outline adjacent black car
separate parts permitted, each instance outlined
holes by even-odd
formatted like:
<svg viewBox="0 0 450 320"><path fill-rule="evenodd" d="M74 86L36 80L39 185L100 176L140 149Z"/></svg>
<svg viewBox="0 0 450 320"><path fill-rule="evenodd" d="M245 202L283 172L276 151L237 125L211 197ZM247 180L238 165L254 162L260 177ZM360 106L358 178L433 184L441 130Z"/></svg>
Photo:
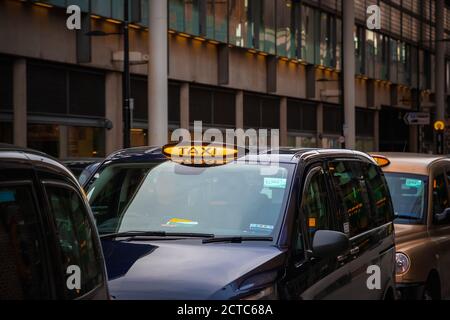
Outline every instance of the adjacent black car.
<svg viewBox="0 0 450 320"><path fill-rule="evenodd" d="M175 157L185 151L170 146L163 148L140 148L121 151L109 156L85 186L102 240L108 272L111 295L117 299L238 299L247 300L270 299L392 299L395 295L395 253L392 203L383 173L372 158L362 153L342 150L286 150L259 156L247 156L220 164L179 162ZM232 154L228 147L189 149L187 154Z"/></svg>
<svg viewBox="0 0 450 320"><path fill-rule="evenodd" d="M6 145L0 145L0 300L45 299L108 299L107 279L102 250L91 211L84 195L74 176L60 163L44 154L34 151L17 148Z"/></svg>

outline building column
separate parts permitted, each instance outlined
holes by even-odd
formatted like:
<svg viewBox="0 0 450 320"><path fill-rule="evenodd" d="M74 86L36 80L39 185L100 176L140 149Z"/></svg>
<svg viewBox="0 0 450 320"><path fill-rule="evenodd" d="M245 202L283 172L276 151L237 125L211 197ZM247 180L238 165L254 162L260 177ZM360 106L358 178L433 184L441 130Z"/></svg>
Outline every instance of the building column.
<svg viewBox="0 0 450 320"><path fill-rule="evenodd" d="M244 92L239 90L236 94L235 112L236 116L236 129L244 129Z"/></svg>
<svg viewBox="0 0 450 320"><path fill-rule="evenodd" d="M282 97L280 101L280 137L279 146L282 147L286 147L288 144L288 136L287 115L287 99L286 97Z"/></svg>
<svg viewBox="0 0 450 320"><path fill-rule="evenodd" d="M445 57L446 43L442 41L445 37L444 33L445 5L445 0L436 0L436 39L438 40L436 43L436 70L435 74L436 78L435 80L436 94L437 120L445 121Z"/></svg>
<svg viewBox="0 0 450 320"><path fill-rule="evenodd" d="M149 136L149 145L161 146L167 143L168 139L168 35L167 0L149 1L149 38L148 47L149 51L148 74L148 106L149 128L148 132Z"/></svg>
<svg viewBox="0 0 450 320"><path fill-rule="evenodd" d="M13 119L13 134L14 132L13 140L15 145L22 147L27 147L27 64L25 59L19 59L15 60L13 68L13 108L14 112Z"/></svg>
<svg viewBox="0 0 450 320"><path fill-rule="evenodd" d="M380 150L380 125L379 120L380 114L380 110L375 110L374 115L374 140L375 150L372 151L377 152L381 151Z"/></svg>
<svg viewBox="0 0 450 320"><path fill-rule="evenodd" d="M343 93L344 97L344 106L345 122L344 127L345 145L347 149L354 149L356 145L355 107L355 53L354 32L355 18L354 1L346 1L348 0L342 2L343 8L343 73L344 89Z"/></svg>
<svg viewBox="0 0 450 320"><path fill-rule="evenodd" d="M106 155L123 148L123 139L122 135L123 131L123 123L122 100L122 77L121 73L115 72L109 72L106 74L105 93L105 102L106 104L105 117L112 122L113 126L112 130L106 130L105 136L106 142Z"/></svg>
<svg viewBox="0 0 450 320"><path fill-rule="evenodd" d="M324 111L323 104L324 103L319 103L317 106L317 112L316 110L317 120L317 125L316 123L317 129L317 133L316 137L317 141L317 146L320 148L325 148L325 146L323 144L323 136L324 132L323 125L324 114L323 109Z"/></svg>
<svg viewBox="0 0 450 320"><path fill-rule="evenodd" d="M180 127L189 131L190 127L189 107L190 103L190 92L189 94L190 87L189 83L182 83L180 89Z"/></svg>

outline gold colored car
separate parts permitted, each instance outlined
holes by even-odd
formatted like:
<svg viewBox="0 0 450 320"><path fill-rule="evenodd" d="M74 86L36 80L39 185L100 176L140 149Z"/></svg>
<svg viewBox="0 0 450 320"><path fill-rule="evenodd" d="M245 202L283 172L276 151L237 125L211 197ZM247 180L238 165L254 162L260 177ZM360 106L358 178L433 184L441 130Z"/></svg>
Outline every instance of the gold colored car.
<svg viewBox="0 0 450 320"><path fill-rule="evenodd" d="M450 290L450 197L449 193L450 179L450 159L442 156L438 156L398 153L385 153L372 155L383 169L390 189L396 217L395 223L396 245L396 278L397 286L404 299L421 299L436 300L449 296Z"/></svg>

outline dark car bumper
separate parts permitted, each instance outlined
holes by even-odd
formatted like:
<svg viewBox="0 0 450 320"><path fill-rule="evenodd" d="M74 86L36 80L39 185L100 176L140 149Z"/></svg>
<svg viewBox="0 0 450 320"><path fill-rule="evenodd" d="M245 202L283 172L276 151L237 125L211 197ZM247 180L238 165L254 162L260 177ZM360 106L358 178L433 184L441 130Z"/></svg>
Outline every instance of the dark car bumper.
<svg viewBox="0 0 450 320"><path fill-rule="evenodd" d="M399 283L396 285L398 292L399 290L399 296L401 300L422 300L425 286L425 283Z"/></svg>

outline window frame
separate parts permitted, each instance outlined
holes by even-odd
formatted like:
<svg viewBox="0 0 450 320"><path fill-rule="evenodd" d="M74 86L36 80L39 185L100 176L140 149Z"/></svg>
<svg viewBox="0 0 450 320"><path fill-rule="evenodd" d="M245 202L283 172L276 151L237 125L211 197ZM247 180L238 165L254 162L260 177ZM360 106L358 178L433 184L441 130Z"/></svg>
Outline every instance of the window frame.
<svg viewBox="0 0 450 320"><path fill-rule="evenodd" d="M93 222L93 216L85 198L77 188L66 182L48 179L41 182L44 196L44 201L48 211L48 216L49 226L52 230L52 237L55 254L58 256L53 260L57 261L61 261L61 249L59 245L59 239L57 236L58 232L54 217L49 200L49 194L47 190L48 187L60 188L75 192L86 208L86 213L89 217L89 224L93 231L97 232L96 226ZM104 286L107 280L103 265L100 266L102 277L102 282L81 296L74 299L76 300L88 300L96 295ZM60 263L56 263L56 271L60 271L59 277L61 281L60 287L57 287L56 290L61 298L67 298L66 289L63 288L66 282L65 274L66 276L66 270L62 270L62 266ZM96 258L104 259L100 243L94 238L93 240L95 248L94 247Z"/></svg>

